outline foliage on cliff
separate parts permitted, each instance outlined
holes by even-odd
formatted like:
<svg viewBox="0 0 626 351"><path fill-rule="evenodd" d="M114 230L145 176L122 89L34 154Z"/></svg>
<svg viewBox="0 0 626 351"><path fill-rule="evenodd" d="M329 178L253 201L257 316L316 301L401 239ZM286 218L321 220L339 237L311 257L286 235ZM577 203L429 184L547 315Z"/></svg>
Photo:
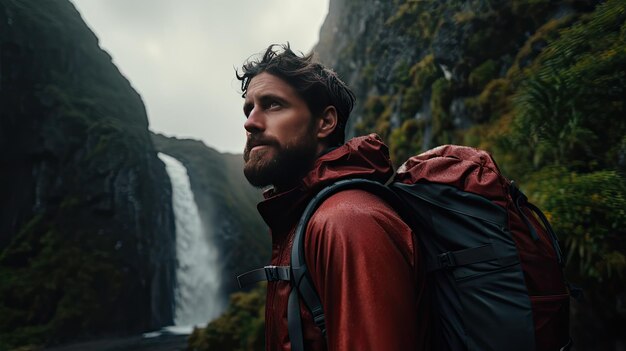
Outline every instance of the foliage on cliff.
<svg viewBox="0 0 626 351"><path fill-rule="evenodd" d="M346 0L331 1L331 9L339 12L328 16L321 33L321 40L317 47L321 60L334 68L355 90L360 102L353 115L352 134L378 132L389 144L393 162L398 165L411 155L443 143L455 143L481 147L493 153L505 175L517 181L532 200L545 210L559 234L568 258L567 275L574 282L582 285L588 297L585 304L573 303L573 323L578 349L611 349L624 338L620 331L626 326L626 232L625 228L626 188L626 3L620 0L598 1L410 1L376 2L366 5Z"/></svg>
<svg viewBox="0 0 626 351"><path fill-rule="evenodd" d="M117 268L124 265L115 255L100 248L115 245L110 238L98 236L93 232L70 232L64 229L63 224L49 218L37 216L23 228L10 245L0 256L0 295L2 299L0 306L0 350L6 349L11 345L43 344L60 340L70 339L89 331L110 331L115 323L127 323L124 312L111 310L110 306L115 305L123 295L124 286L132 285L132 277ZM74 209L66 205L59 211L75 214ZM58 218L67 218L60 212Z"/></svg>
<svg viewBox="0 0 626 351"><path fill-rule="evenodd" d="M602 284L616 284L626 273L625 208L626 122L624 118L626 99L626 4L622 1L609 1L600 5L591 13L582 16L571 25L560 30L557 37L548 41L546 46L533 62L522 70L509 69L509 80L517 82L518 88L510 96L510 112L513 117L508 129L502 129L499 135L484 138L486 143L493 142L493 148L515 160L504 164L513 172L517 171L528 179L528 192L553 215L553 222L563 235L572 263L572 273Z"/></svg>
<svg viewBox="0 0 626 351"><path fill-rule="evenodd" d="M0 226L0 349L29 344L49 345L69 340L99 335L136 333L172 323L174 256L173 246L174 234L169 185L163 164L158 160L149 136L147 116L139 96L111 62L111 57L99 48L97 38L87 27L72 4L65 0L2 0L0 4L0 142L2 168Z"/></svg>
<svg viewBox="0 0 626 351"><path fill-rule="evenodd" d="M225 313L217 319L211 322L204 328L199 328L195 329L189 339L189 345L187 350L194 351L224 350L243 351L260 351L265 349L264 339L264 310L265 294L266 290L264 286L260 286L249 292L240 292L232 294L229 307Z"/></svg>

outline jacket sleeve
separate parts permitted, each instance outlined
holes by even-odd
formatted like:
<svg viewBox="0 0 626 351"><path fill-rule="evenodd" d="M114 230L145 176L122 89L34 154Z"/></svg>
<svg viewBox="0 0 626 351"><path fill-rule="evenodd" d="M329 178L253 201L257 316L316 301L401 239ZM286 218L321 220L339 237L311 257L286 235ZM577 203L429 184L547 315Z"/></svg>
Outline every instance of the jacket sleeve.
<svg viewBox="0 0 626 351"><path fill-rule="evenodd" d="M416 265L418 261L416 244L411 230L390 207L377 197L362 190L347 190L334 195L325 201L315 213L308 226L305 244L305 255L308 267L324 308L329 350L421 350L424 341L423 332L425 328L418 316L423 287L423 280Z"/></svg>

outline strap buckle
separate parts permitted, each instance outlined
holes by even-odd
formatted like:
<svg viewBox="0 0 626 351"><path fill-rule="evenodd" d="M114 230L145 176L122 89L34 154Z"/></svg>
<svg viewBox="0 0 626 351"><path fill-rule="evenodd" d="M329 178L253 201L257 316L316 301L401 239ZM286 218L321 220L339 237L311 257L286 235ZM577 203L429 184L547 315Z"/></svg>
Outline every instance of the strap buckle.
<svg viewBox="0 0 626 351"><path fill-rule="evenodd" d="M445 253L438 255L439 262L441 268L446 268L455 267L457 266L456 261L452 252L445 252Z"/></svg>
<svg viewBox="0 0 626 351"><path fill-rule="evenodd" d="M314 322L316 326L320 329L324 337L326 336L325 316L322 310L317 313L318 314L313 316Z"/></svg>
<svg viewBox="0 0 626 351"><path fill-rule="evenodd" d="M291 272L289 266L265 266L265 267L256 269L245 273L238 276L237 279L241 288L250 284L262 281L276 281L280 280L289 281Z"/></svg>
<svg viewBox="0 0 626 351"><path fill-rule="evenodd" d="M280 280L278 269L278 267L276 266L271 265L269 266L265 266L264 268L267 279L267 281L275 281Z"/></svg>

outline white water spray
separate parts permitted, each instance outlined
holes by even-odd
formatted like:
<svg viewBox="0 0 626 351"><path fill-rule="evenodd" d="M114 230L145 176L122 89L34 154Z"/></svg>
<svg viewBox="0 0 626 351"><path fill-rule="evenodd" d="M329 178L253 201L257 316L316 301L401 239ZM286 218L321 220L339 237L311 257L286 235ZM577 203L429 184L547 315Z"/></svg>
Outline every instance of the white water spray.
<svg viewBox="0 0 626 351"><path fill-rule="evenodd" d="M217 248L208 240L211 228L204 228L198 213L198 208L191 189L187 171L183 164L169 155L158 153L159 157L165 164L172 186L172 199L175 218L176 236L176 250L178 265L176 270L177 288L175 292L175 310L174 317L175 325L189 327L198 325L203 326L209 321L216 318L225 308L226 302L224 298L220 293L220 280L218 254Z"/></svg>

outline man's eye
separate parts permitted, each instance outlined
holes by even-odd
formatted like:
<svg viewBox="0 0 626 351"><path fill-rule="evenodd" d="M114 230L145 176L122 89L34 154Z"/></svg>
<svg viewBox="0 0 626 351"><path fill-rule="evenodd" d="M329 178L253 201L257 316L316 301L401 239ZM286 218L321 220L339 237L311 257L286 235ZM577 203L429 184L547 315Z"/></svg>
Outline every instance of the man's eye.
<svg viewBox="0 0 626 351"><path fill-rule="evenodd" d="M282 106L277 102L271 102L268 107L270 109L274 109L279 108Z"/></svg>
<svg viewBox="0 0 626 351"><path fill-rule="evenodd" d="M254 106L251 104L246 104L248 103L244 104L243 109L244 115L247 117L245 118L249 117L250 114Z"/></svg>

